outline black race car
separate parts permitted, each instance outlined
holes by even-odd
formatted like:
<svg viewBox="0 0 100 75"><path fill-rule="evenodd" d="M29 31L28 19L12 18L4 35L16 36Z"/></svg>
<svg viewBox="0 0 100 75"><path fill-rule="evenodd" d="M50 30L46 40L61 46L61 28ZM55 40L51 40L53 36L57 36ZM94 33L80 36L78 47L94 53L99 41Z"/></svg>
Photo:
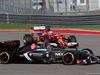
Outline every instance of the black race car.
<svg viewBox="0 0 100 75"><path fill-rule="evenodd" d="M32 62L37 61L35 62L49 63L58 62L62 62L67 65L78 64L89 64L96 63L100 63L100 59L98 57L94 56L93 52L89 49L77 50L77 48L75 49L65 49L62 47L54 47L53 45L49 45L46 47L42 46L45 45L41 42L38 42L37 44L37 42L27 45L20 47L19 48L20 44L20 41L18 40L13 40L9 41L6 41L3 43L0 42L0 62L1 64L5 64L10 63L14 61L24 61L25 58L25 61L29 61Z"/></svg>

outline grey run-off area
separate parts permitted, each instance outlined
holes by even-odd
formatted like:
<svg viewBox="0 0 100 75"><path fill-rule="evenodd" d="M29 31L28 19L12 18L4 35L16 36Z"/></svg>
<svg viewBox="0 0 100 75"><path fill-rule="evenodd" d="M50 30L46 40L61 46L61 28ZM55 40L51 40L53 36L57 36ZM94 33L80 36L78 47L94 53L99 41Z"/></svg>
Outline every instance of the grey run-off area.
<svg viewBox="0 0 100 75"><path fill-rule="evenodd" d="M0 64L0 75L100 75L100 64L86 65L71 65L67 66L69 65L57 64L31 64L23 63L25 64L20 63L16 64L18 63L14 63L10 64L5 64L7 65ZM100 56L100 35L87 35L77 34L73 34L76 36L77 40L78 41L80 46L79 49L88 48L92 49L95 55ZM8 32L4 33L6 32L1 33L0 31L0 41L2 41L2 42L6 40L21 40L21 47L23 44L23 35L26 33L16 33L14 32L10 33ZM66 36L67 38L69 34L65 34Z"/></svg>

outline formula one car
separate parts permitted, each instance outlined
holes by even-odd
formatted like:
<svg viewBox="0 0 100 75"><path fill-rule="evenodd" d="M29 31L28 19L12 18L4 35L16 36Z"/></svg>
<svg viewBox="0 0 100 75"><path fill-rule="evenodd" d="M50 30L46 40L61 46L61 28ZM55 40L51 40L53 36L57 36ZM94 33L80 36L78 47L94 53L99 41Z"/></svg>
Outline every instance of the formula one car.
<svg viewBox="0 0 100 75"><path fill-rule="evenodd" d="M10 41L6 41L3 43L0 42L0 62L1 64L5 64L10 63L14 61L28 61L32 62L33 61L45 63L61 62L62 62L67 65L71 65L76 63L79 64L87 64L100 63L100 59L94 55L92 51L89 49L77 50L77 48L75 49L64 49L60 47L54 47L53 45L49 45L46 47L42 46L45 44L37 42L24 46L23 46L19 48L20 44L20 41L18 40L12 40ZM26 60L23 60L24 59Z"/></svg>
<svg viewBox="0 0 100 75"><path fill-rule="evenodd" d="M79 46L78 45L78 44L75 36L73 35L71 35L67 38L63 35L57 33L53 33L51 29L50 31L50 28L42 27L32 27L31 30L31 35L29 34L25 34L24 39L23 37L24 41L24 45L27 45L32 43L34 38L34 40L35 40L34 36L35 38L34 32L37 31L41 31L38 33L39 35L36 40L36 42L44 42L45 45L43 46L47 46L46 47L51 44L51 46L54 42L55 43L54 46L60 47L64 46L62 47L70 47L68 46L72 47L75 45ZM68 43L73 42L70 44ZM71 45L72 45L73 46L71 46Z"/></svg>

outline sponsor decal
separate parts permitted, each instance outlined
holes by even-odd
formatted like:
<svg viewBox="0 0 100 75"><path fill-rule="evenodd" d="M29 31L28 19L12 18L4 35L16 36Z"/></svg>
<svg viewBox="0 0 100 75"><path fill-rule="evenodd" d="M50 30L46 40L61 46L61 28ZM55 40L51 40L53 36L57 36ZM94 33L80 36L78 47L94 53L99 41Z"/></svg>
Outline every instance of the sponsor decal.
<svg viewBox="0 0 100 75"><path fill-rule="evenodd" d="M36 51L47 51L47 49L36 49Z"/></svg>
<svg viewBox="0 0 100 75"><path fill-rule="evenodd" d="M57 37L57 39L62 39L62 37Z"/></svg>
<svg viewBox="0 0 100 75"><path fill-rule="evenodd" d="M35 49L36 47L35 43L34 45L33 43L31 46L31 49Z"/></svg>
<svg viewBox="0 0 100 75"><path fill-rule="evenodd" d="M44 30L45 28L45 26L42 26L38 27L34 27L34 30Z"/></svg>
<svg viewBox="0 0 100 75"><path fill-rule="evenodd" d="M44 54L40 53L29 53L29 56L42 56Z"/></svg>
<svg viewBox="0 0 100 75"><path fill-rule="evenodd" d="M63 53L55 53L55 56L63 56Z"/></svg>
<svg viewBox="0 0 100 75"><path fill-rule="evenodd" d="M79 44L75 42L71 42L73 43L68 43L68 46L73 46Z"/></svg>

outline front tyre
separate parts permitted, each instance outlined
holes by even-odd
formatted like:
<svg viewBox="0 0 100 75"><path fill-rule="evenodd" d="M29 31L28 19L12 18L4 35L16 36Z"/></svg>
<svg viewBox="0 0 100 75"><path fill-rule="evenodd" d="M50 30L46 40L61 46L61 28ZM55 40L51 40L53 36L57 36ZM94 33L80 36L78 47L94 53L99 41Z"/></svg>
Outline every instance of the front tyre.
<svg viewBox="0 0 100 75"><path fill-rule="evenodd" d="M74 35L70 35L68 38L68 42L77 42L76 37Z"/></svg>
<svg viewBox="0 0 100 75"><path fill-rule="evenodd" d="M87 48L81 50L85 52L87 53L94 54L93 51Z"/></svg>
<svg viewBox="0 0 100 75"><path fill-rule="evenodd" d="M0 63L3 64L7 64L11 62L13 58L13 53L9 51L1 51L0 54Z"/></svg>
<svg viewBox="0 0 100 75"><path fill-rule="evenodd" d="M62 60L65 65L71 65L76 63L76 57L74 52L68 51L63 55Z"/></svg>

